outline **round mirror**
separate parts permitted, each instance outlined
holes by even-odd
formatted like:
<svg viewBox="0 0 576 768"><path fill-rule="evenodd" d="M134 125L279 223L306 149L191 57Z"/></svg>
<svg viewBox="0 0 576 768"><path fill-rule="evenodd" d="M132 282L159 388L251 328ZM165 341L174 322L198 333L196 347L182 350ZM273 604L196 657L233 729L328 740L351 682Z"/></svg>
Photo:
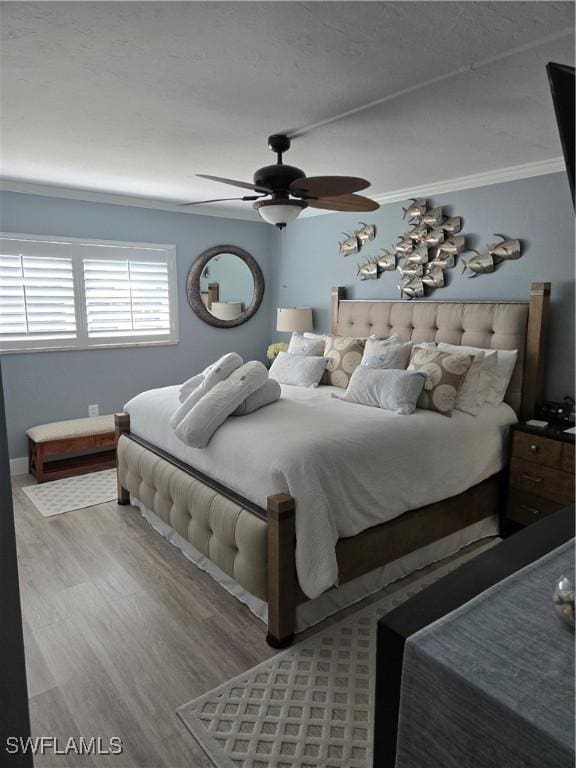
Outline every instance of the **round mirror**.
<svg viewBox="0 0 576 768"><path fill-rule="evenodd" d="M229 245L221 245L206 250L196 259L189 272L187 282L187 292L188 300L194 312L208 324L219 327L232 327L242 324L255 314L261 303L264 291L264 279L259 266L253 257L241 248Z"/></svg>

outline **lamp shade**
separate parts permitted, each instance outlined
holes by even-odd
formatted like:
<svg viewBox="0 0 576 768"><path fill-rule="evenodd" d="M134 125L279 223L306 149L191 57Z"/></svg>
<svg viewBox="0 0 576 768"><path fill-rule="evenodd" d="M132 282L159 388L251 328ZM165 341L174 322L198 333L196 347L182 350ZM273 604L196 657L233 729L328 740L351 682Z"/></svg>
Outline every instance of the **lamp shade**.
<svg viewBox="0 0 576 768"><path fill-rule="evenodd" d="M277 323L276 330L282 332L300 332L309 331L313 329L312 308L299 307L297 308L277 308Z"/></svg>

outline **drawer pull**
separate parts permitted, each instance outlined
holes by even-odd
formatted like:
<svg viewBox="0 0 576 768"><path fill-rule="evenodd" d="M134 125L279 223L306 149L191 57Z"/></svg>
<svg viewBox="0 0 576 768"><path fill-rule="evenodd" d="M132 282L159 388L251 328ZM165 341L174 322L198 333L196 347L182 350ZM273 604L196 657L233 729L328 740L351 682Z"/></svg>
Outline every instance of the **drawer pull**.
<svg viewBox="0 0 576 768"><path fill-rule="evenodd" d="M523 505L520 505L522 509L524 509L534 515L537 516L541 514L540 510L534 508L527 505L521 504Z"/></svg>
<svg viewBox="0 0 576 768"><path fill-rule="evenodd" d="M522 478L531 482L538 483L538 484L543 482L543 478L527 474L522 474L521 476Z"/></svg>
<svg viewBox="0 0 576 768"><path fill-rule="evenodd" d="M533 444L531 445L530 446L530 451L534 453L538 453L539 451L539 446Z"/></svg>

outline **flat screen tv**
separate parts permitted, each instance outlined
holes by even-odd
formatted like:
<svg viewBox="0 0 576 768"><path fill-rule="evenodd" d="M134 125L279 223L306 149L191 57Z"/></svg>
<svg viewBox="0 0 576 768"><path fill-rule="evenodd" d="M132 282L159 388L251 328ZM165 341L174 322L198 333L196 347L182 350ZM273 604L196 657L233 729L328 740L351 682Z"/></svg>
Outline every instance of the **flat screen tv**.
<svg viewBox="0 0 576 768"><path fill-rule="evenodd" d="M574 188L575 164L575 68L555 63L550 63L546 66L548 75L560 137L565 160L572 197L574 205L575 195Z"/></svg>

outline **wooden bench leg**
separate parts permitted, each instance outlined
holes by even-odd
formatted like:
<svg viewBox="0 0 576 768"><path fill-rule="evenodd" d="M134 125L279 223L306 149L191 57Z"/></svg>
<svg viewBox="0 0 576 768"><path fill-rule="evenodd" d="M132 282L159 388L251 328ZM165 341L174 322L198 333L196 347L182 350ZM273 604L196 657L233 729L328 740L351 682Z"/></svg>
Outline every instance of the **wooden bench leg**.
<svg viewBox="0 0 576 768"><path fill-rule="evenodd" d="M295 561L295 499L287 494L278 494L267 498L267 570L268 626L267 643L274 648L282 648L291 644L294 638L297 583Z"/></svg>
<svg viewBox="0 0 576 768"><path fill-rule="evenodd" d="M116 466L117 468L117 503L120 505L128 505L130 502L130 494L128 490L122 487L119 477L118 468L118 452L117 450L118 442L122 434L127 434L130 430L130 415L126 413L116 413L114 417L115 423Z"/></svg>

